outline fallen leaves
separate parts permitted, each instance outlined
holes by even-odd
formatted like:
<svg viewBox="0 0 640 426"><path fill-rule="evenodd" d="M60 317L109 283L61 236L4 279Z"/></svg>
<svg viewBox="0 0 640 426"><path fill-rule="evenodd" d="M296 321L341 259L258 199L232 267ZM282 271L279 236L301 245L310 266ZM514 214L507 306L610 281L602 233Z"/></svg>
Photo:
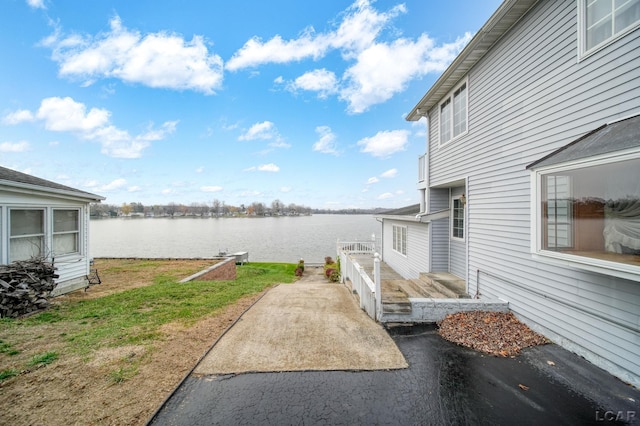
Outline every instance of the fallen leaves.
<svg viewBox="0 0 640 426"><path fill-rule="evenodd" d="M505 357L518 355L523 348L549 343L545 337L533 331L519 320L511 313L480 311L462 312L449 315L439 323L439 333L444 339L491 355Z"/></svg>

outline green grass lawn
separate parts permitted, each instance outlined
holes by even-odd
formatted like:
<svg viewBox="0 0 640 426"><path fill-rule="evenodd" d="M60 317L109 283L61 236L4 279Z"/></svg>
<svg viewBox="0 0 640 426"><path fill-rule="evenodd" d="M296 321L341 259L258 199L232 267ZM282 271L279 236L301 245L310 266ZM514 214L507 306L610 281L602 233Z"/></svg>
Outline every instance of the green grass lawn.
<svg viewBox="0 0 640 426"><path fill-rule="evenodd" d="M22 319L0 319L0 369L6 376L13 376L14 368L6 369L8 359L19 355L21 345L28 339L41 339L49 341L53 338L50 334L54 334L59 347L54 353L49 350L38 358L34 358L28 362L36 363L51 362L68 352L83 356L98 348L131 345L148 345L161 338L161 326L171 323L179 323L188 326L247 295L258 293L270 286L279 283L290 283L295 281L294 264L251 263L237 267L237 279L233 281L195 281L179 284L176 279L163 275L155 276L153 284L94 299L75 301L63 301L44 312Z"/></svg>

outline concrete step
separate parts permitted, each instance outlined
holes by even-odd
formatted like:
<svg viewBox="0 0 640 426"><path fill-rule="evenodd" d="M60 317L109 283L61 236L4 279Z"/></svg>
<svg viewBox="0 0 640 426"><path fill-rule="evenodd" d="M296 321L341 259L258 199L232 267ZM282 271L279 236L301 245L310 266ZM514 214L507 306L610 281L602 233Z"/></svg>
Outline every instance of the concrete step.
<svg viewBox="0 0 640 426"><path fill-rule="evenodd" d="M465 281L450 273L446 272L435 272L431 273L420 273L420 280L423 281L433 287L447 298L471 298L466 292L466 285Z"/></svg>
<svg viewBox="0 0 640 426"><path fill-rule="evenodd" d="M411 314L411 304L405 291L402 290L404 280L382 280L381 284L382 290L382 309L383 313L394 314Z"/></svg>
<svg viewBox="0 0 640 426"><path fill-rule="evenodd" d="M415 280L410 280L413 285L419 289L419 295L415 296L411 296L409 297L428 298L449 298L450 296L441 292L437 287L430 283L420 279L413 279Z"/></svg>
<svg viewBox="0 0 640 426"><path fill-rule="evenodd" d="M411 305L410 301L405 303L382 303L382 310L383 314L396 314L411 315L412 311Z"/></svg>

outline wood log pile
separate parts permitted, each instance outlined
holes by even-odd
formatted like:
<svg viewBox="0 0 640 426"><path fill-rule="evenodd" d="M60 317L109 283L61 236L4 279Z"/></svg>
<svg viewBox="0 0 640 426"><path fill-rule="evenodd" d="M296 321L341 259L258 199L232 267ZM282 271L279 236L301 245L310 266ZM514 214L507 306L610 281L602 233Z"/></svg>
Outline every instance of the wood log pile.
<svg viewBox="0 0 640 426"><path fill-rule="evenodd" d="M48 307L50 295L56 286L54 279L59 277L55 273L56 269L52 263L39 258L23 261L17 261L7 265L0 265L0 317L8 317L15 318Z"/></svg>

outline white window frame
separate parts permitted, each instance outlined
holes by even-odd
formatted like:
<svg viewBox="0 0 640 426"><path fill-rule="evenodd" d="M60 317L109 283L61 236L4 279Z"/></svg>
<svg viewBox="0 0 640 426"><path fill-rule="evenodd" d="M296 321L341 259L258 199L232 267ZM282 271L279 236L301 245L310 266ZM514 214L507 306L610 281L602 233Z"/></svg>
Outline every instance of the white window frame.
<svg viewBox="0 0 640 426"><path fill-rule="evenodd" d="M544 224L541 210L542 200L542 175L566 171L582 168L614 163L623 161L640 159L640 149L636 148L615 153L601 155L536 169L531 173L531 251L533 259L561 266L575 268L636 281L640 281L640 267L618 262L599 259L543 249L542 232Z"/></svg>
<svg viewBox="0 0 640 426"><path fill-rule="evenodd" d="M16 240L20 240L39 237L41 240L41 244L39 256L47 257L47 234L48 230L47 221L47 209L44 207L25 207L15 206L8 209L7 215L8 229L7 227L8 237L7 258L8 262L13 262L12 255L12 245ZM37 233L13 236L11 231L12 213L14 211L36 211L42 213L42 233ZM29 260L27 259L14 259L17 260Z"/></svg>
<svg viewBox="0 0 640 426"><path fill-rule="evenodd" d="M465 241L467 232L466 227L466 198L463 193L456 196L452 196L451 201L451 211L450 230L449 234L451 239L458 241ZM456 210L455 206L457 200L462 206L462 237L454 235L455 229L458 229L454 226ZM464 196L465 202L461 201Z"/></svg>
<svg viewBox="0 0 640 426"><path fill-rule="evenodd" d="M587 3L594 0L577 0L578 6L577 20L578 34L578 61L586 58L613 43L620 38L640 27L640 20L621 31L617 33L612 32L611 36L594 46L588 49L587 42L587 34L588 30L587 25ZM613 7L615 7L615 0L611 0L612 4L612 26L615 15L613 13Z"/></svg>
<svg viewBox="0 0 640 426"><path fill-rule="evenodd" d="M397 225L395 223L392 227L392 247L393 251L405 257L407 256L408 227L404 225Z"/></svg>
<svg viewBox="0 0 640 426"><path fill-rule="evenodd" d="M439 146L443 146L467 134L469 127L469 87L468 78L466 78L453 88L438 104L438 122ZM454 134L455 128L455 113L456 97L453 96L459 91L465 85L464 114L465 129L458 134ZM442 111L443 106L448 103L449 108L448 115L448 132L450 137L445 140L443 138L442 125L443 122Z"/></svg>
<svg viewBox="0 0 640 426"><path fill-rule="evenodd" d="M56 257L77 256L81 254L82 246L81 241L82 219L82 209L75 207L58 207L51 209L51 238L52 256ZM55 225L55 211L75 211L77 214L77 230L73 231L68 231L56 232ZM55 253L55 238L59 235L68 235L70 234L75 234L76 240L75 244L76 246L76 251L64 253Z"/></svg>

